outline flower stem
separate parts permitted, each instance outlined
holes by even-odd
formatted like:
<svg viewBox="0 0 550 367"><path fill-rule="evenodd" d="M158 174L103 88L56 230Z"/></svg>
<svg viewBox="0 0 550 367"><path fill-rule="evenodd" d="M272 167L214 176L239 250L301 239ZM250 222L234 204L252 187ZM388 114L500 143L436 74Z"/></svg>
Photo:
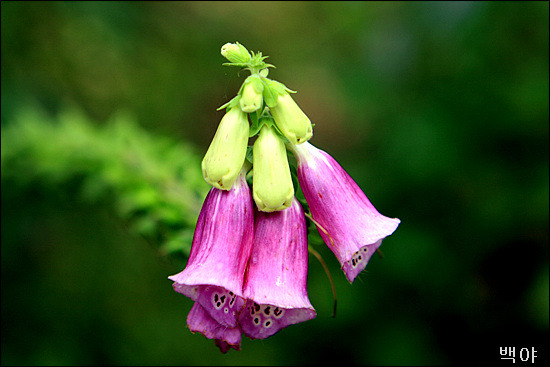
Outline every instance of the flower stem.
<svg viewBox="0 0 550 367"><path fill-rule="evenodd" d="M334 318L336 317L337 305L337 299L335 286L332 277L328 268L321 255L315 250L310 246L308 246L308 251L314 255L321 264L329 280L331 287L333 295L334 303L333 308L333 312L331 317Z"/></svg>

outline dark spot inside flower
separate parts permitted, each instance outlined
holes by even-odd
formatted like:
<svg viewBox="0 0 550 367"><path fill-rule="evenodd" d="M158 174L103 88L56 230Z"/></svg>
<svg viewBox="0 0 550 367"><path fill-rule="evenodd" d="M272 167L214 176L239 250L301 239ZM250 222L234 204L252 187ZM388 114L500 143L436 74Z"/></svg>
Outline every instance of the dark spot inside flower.
<svg viewBox="0 0 550 367"><path fill-rule="evenodd" d="M215 294L214 295L214 301L217 303L219 299L219 297L217 293Z"/></svg>
<svg viewBox="0 0 550 367"><path fill-rule="evenodd" d="M276 317L281 315L283 311L277 307L276 307L274 311L274 314Z"/></svg>
<svg viewBox="0 0 550 367"><path fill-rule="evenodd" d="M270 310L271 310L270 306L267 306L264 310L265 315L269 316L270 314Z"/></svg>
<svg viewBox="0 0 550 367"><path fill-rule="evenodd" d="M256 303L254 303L254 307L256 312L260 310L260 305Z"/></svg>
<svg viewBox="0 0 550 367"><path fill-rule="evenodd" d="M254 324L258 325L260 323L260 319L259 317L255 317L253 320Z"/></svg>
<svg viewBox="0 0 550 367"><path fill-rule="evenodd" d="M368 250L367 247L363 247L361 250L366 253L367 253Z"/></svg>
<svg viewBox="0 0 550 367"><path fill-rule="evenodd" d="M231 290L229 293L230 296L233 296L234 294Z"/></svg>
<svg viewBox="0 0 550 367"><path fill-rule="evenodd" d="M226 295L223 295L222 297L221 295L220 301L223 305L224 301L225 303Z"/></svg>
<svg viewBox="0 0 550 367"><path fill-rule="evenodd" d="M318 193L319 196L322 200L322 194L320 193Z"/></svg>
<svg viewBox="0 0 550 367"><path fill-rule="evenodd" d="M265 327L267 328L271 326L271 322L270 320L266 320L266 322L264 324Z"/></svg>

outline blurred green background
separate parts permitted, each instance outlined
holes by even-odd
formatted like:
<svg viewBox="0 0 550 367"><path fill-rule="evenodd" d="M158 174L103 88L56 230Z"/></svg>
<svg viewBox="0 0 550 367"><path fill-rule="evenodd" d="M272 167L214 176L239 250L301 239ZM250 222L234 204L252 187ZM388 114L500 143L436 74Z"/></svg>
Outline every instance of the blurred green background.
<svg viewBox="0 0 550 367"><path fill-rule="evenodd" d="M1 2L2 209L1 256L2 365L280 365L317 364L336 359L344 364L395 365L476 364L500 362L499 346L536 348L540 362L547 352L549 299L548 160L549 2ZM215 109L234 96L247 73L222 66L221 45L237 41L270 57L271 77L298 91L294 98L315 124L313 144L329 152L349 172L383 215L401 218L401 226L382 245L383 258L375 257L354 285L348 284L335 258L325 246L317 246L332 272L338 295L338 316L332 319L332 294L321 265L311 256L307 292L319 316L314 320L290 327L265 340L243 339L242 350L220 354L213 342L185 328L191 301L173 291L168 276L182 271L198 211L208 187L201 179L200 162L223 114Z"/></svg>

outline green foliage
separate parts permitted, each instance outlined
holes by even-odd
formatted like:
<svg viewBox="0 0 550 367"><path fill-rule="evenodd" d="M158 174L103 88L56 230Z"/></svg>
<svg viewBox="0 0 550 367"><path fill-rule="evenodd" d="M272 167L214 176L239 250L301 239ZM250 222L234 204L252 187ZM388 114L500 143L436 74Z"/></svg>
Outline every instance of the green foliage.
<svg viewBox="0 0 550 367"><path fill-rule="evenodd" d="M189 146L164 137L155 137L142 130L128 113L121 112L115 115L102 126L95 125L80 111L74 108L65 111L52 120L36 109L24 109L2 133L2 180L15 180L20 187L41 186L56 191L71 192L89 203L104 202L110 204L120 219L134 234L142 236L154 245L159 247L162 254L181 255L185 258L189 253L196 219L209 186L204 182L200 170L200 160Z"/></svg>

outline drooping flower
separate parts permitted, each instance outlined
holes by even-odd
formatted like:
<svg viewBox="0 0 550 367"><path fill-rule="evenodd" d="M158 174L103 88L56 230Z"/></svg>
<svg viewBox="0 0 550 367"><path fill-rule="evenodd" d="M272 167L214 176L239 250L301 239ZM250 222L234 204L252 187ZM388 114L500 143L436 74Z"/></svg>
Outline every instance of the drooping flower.
<svg viewBox="0 0 550 367"><path fill-rule="evenodd" d="M242 166L245 159L249 134L249 125L247 114L243 112L239 106L235 106L225 114L220 123L213 139L202 161L202 170L204 179L211 185L221 190L229 190L233 184Z"/></svg>
<svg viewBox="0 0 550 367"><path fill-rule="evenodd" d="M213 339L222 353L226 353L231 348L236 350L240 350L242 332L238 324L235 328L224 326L211 317L209 313L201 306L199 302L195 302L190 311L187 318L187 325L192 333L199 332L209 339Z"/></svg>
<svg viewBox="0 0 550 367"><path fill-rule="evenodd" d="M312 125L310 120L293 99L288 92L284 91L278 96L276 105L272 107L270 105L270 111L278 128L287 139L293 144L300 144L307 141L312 137L313 133Z"/></svg>
<svg viewBox="0 0 550 367"><path fill-rule="evenodd" d="M262 128L258 137L253 146L253 198L259 210L267 212L282 210L290 206L294 195L294 190L286 151L284 143L276 134L274 127L265 124Z"/></svg>
<svg viewBox="0 0 550 367"><path fill-rule="evenodd" d="M382 240L393 233L400 223L399 219L385 217L378 212L361 189L343 168L327 153L307 142L300 145L288 145L293 152L298 162L298 180L310 209L312 217L318 226L319 232L324 241L337 257L349 282L353 282L359 273L365 268L371 257L381 244Z"/></svg>
<svg viewBox="0 0 550 367"><path fill-rule="evenodd" d="M253 339L264 339L276 333L282 328L314 318L316 313L308 298L307 289L308 251L307 232L303 210L297 200L293 197L292 206L284 210L270 213L255 211L255 226L254 245L250 258L243 293L247 301L245 308L240 314L239 323L244 334Z"/></svg>
<svg viewBox="0 0 550 367"><path fill-rule="evenodd" d="M212 188L206 197L197 222L188 263L183 271L168 278L174 281L173 286L175 290L198 302L213 319L224 326L232 328L237 327L237 317L244 304L242 293L245 271L252 247L253 241L253 205L250 190L245 178L248 166L244 165L232 188L228 191Z"/></svg>

